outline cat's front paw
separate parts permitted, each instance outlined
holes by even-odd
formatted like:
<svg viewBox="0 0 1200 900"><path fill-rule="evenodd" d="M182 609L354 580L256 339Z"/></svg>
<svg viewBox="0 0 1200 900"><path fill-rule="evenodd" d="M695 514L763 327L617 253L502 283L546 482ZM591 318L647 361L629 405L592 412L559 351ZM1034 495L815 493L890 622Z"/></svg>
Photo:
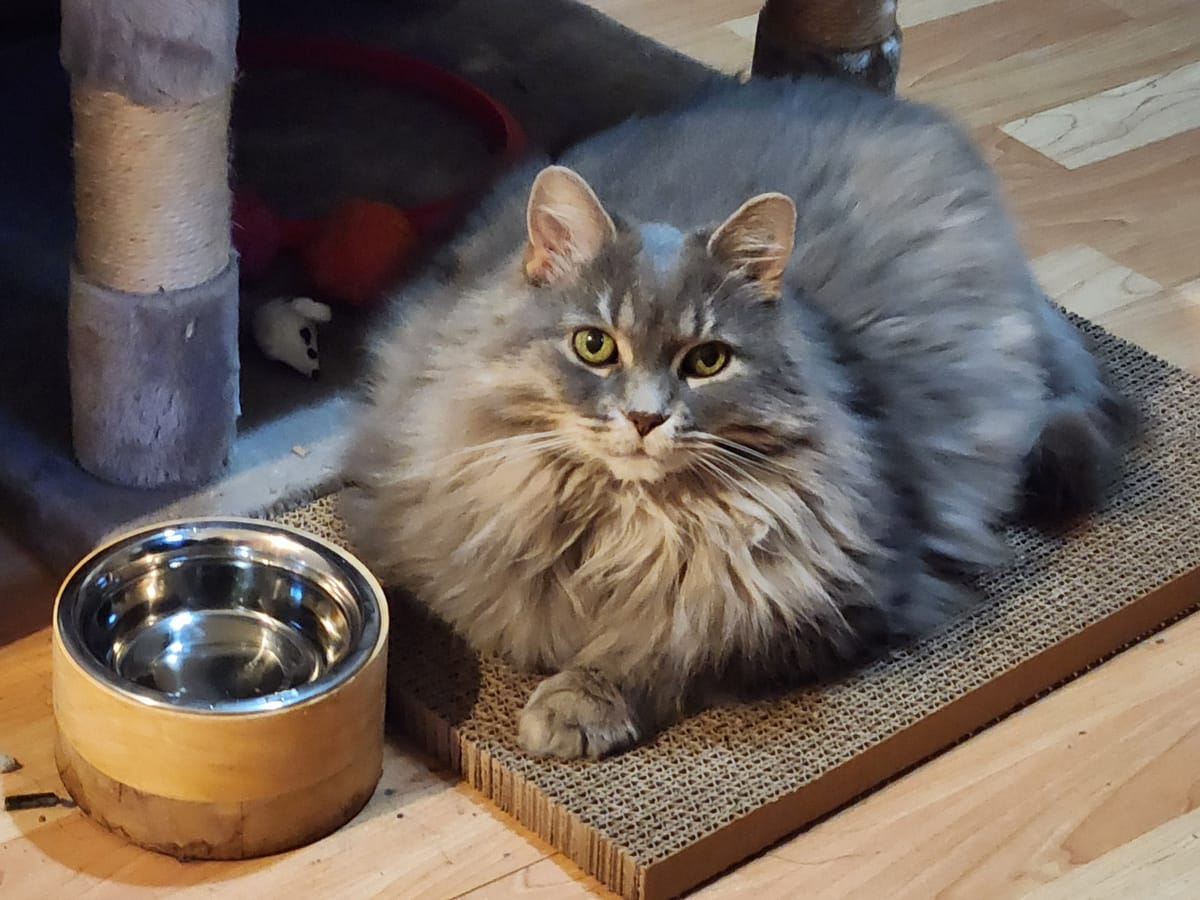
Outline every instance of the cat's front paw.
<svg viewBox="0 0 1200 900"><path fill-rule="evenodd" d="M519 739L522 746L530 754L571 759L586 757L599 758L636 743L640 736L633 710L617 686L598 674L580 670L568 670L541 681L519 716Z"/></svg>

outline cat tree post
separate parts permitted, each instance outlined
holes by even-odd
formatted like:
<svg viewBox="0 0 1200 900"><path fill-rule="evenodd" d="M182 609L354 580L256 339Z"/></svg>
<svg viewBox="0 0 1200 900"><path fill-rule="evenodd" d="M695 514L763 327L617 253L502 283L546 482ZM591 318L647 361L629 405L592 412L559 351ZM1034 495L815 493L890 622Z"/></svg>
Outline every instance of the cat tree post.
<svg viewBox="0 0 1200 900"><path fill-rule="evenodd" d="M834 75L863 83L889 94L894 93L900 64L901 32L896 20L896 0L767 0L759 16L752 70L753 74L769 77L791 75Z"/></svg>
<svg viewBox="0 0 1200 900"><path fill-rule="evenodd" d="M235 435L238 410L238 276L231 244L228 176L229 122L237 26L237 0L62 0L62 62L70 74L74 138L76 237L70 280L68 342L74 447L81 466L105 480L138 487L200 483L215 477L226 465Z"/></svg>

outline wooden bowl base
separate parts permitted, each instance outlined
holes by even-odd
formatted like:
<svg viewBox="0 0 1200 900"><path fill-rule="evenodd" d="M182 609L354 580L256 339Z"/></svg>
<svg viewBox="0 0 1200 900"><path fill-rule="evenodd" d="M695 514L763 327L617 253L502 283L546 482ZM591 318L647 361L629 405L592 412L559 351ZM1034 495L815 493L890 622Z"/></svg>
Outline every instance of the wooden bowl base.
<svg viewBox="0 0 1200 900"><path fill-rule="evenodd" d="M115 780L95 769L60 734L56 742L56 760L61 778L72 798L90 817L109 830L139 846L184 860L230 860L265 856L300 847L328 835L352 819L369 801L382 774L381 753L373 766L356 763L314 785L270 797L229 803L178 800L148 793Z"/></svg>

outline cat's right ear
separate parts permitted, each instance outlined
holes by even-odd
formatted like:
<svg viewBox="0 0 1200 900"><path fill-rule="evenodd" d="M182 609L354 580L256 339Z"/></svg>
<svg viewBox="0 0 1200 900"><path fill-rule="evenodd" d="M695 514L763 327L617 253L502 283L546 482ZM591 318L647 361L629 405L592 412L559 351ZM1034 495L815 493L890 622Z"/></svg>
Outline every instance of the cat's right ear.
<svg viewBox="0 0 1200 900"><path fill-rule="evenodd" d="M572 170L561 166L550 166L538 173L531 189L527 213L528 240L523 263L526 278L533 284L549 284L573 274L596 257L605 243L616 236L615 225L586 181Z"/></svg>

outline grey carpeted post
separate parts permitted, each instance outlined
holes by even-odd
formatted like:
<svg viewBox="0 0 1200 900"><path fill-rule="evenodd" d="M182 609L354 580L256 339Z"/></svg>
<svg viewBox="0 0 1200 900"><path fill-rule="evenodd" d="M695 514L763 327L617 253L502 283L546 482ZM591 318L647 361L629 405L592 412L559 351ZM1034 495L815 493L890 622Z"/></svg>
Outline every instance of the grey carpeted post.
<svg viewBox="0 0 1200 900"><path fill-rule="evenodd" d="M205 482L224 470L235 435L238 411L237 270L231 247L228 172L230 99L235 69L237 0L62 0L62 62L70 73L74 136L76 231L68 317L68 335L74 447L80 464L95 475L120 484L144 487Z"/></svg>

